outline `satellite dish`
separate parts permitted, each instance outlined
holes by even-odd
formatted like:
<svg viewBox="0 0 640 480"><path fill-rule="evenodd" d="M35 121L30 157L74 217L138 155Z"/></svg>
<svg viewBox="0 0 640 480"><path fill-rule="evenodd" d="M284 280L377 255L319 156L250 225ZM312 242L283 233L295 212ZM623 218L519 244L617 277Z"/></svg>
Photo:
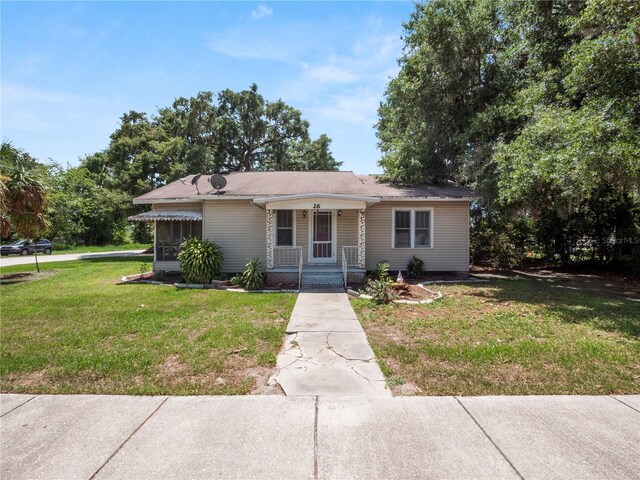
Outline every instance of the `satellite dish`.
<svg viewBox="0 0 640 480"><path fill-rule="evenodd" d="M191 181L191 184L196 186L197 193L198 195L200 194L198 186L198 182L202 174L198 174L194 176Z"/></svg>
<svg viewBox="0 0 640 480"><path fill-rule="evenodd" d="M223 176L218 174L213 174L209 179L209 181L213 188L217 189L217 193L219 196L220 192L220 189L224 188L227 184L227 180Z"/></svg>

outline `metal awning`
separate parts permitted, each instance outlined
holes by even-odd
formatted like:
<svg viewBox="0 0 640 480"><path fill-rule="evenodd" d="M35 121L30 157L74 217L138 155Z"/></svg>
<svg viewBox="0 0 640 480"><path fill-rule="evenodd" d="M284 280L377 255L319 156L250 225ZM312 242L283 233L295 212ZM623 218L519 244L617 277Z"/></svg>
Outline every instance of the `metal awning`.
<svg viewBox="0 0 640 480"><path fill-rule="evenodd" d="M184 211L162 210L154 210L127 217L128 220L141 222L152 221L202 221L202 213L194 211Z"/></svg>

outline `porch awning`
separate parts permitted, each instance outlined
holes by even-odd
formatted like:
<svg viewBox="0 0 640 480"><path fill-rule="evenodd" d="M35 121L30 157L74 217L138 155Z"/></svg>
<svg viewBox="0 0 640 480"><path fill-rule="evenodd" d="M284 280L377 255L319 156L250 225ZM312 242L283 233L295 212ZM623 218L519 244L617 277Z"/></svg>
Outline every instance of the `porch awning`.
<svg viewBox="0 0 640 480"><path fill-rule="evenodd" d="M194 211L153 210L128 217L128 220L141 222L152 221L202 221L202 213Z"/></svg>

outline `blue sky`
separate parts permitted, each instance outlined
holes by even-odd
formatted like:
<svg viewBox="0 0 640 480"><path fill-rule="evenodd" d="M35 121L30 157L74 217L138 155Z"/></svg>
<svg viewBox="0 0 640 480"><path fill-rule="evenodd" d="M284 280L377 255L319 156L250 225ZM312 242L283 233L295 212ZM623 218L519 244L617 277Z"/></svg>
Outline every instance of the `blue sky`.
<svg viewBox="0 0 640 480"><path fill-rule="evenodd" d="M375 133L376 111L389 78L399 70L396 61L402 50L402 23L408 20L414 4L410 2L137 2L1 2L1 136L40 159L52 158L62 164L78 164L78 158L106 147L122 113L131 110L153 113L181 96L190 97L199 91L242 90L255 82L267 100L281 99L299 110L310 123L313 138L325 132L333 139L332 150L345 169L365 173L379 172Z"/></svg>

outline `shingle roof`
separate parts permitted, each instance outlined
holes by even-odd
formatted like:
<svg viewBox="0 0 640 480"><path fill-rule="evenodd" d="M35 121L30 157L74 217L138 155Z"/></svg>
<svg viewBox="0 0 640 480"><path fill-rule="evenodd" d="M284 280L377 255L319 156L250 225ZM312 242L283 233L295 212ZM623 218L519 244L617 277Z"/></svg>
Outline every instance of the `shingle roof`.
<svg viewBox="0 0 640 480"><path fill-rule="evenodd" d="M395 187L385 183L379 183L374 175L356 175L352 172L344 171L337 172L331 171L294 172L281 171L279 172L238 172L225 175L228 184L221 191L223 197L262 197L317 193L366 196L386 198L466 198L474 195L469 189L452 184L443 186L427 185L412 187ZM194 176L191 175L135 198L136 204L171 199L185 199L198 194L195 185L190 185ZM203 199L216 193L208 181L211 175L203 175L198 182L199 193Z"/></svg>

